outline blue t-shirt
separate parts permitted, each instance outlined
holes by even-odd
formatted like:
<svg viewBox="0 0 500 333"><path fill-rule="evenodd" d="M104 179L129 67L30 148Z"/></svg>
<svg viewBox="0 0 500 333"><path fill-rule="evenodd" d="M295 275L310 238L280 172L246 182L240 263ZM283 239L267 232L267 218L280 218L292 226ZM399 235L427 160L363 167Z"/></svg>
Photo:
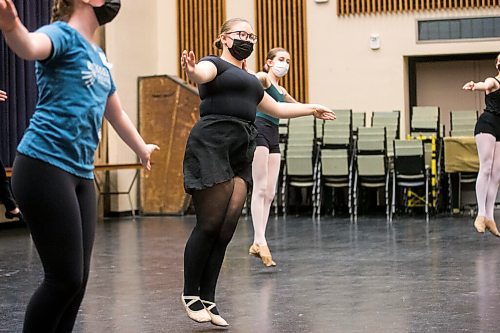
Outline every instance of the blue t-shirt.
<svg viewBox="0 0 500 333"><path fill-rule="evenodd" d="M85 40L81 34L65 22L57 22L41 27L37 32L46 34L52 42L52 55L44 61L37 61L35 65L38 90L38 100L36 108L28 127L17 149L19 153L44 161L82 178L93 179L93 170L94 154L99 141L99 134L108 97L112 95L116 89L110 73L105 55L101 49Z"/></svg>

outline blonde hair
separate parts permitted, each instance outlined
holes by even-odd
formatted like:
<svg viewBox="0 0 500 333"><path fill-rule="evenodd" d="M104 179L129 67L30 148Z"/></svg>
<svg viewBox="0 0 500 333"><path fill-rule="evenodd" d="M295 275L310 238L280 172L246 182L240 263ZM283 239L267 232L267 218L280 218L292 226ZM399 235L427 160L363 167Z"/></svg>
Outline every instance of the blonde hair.
<svg viewBox="0 0 500 333"><path fill-rule="evenodd" d="M239 18L234 18L226 21L223 24L220 28L219 33L217 39L213 42L214 47L220 50L223 49L223 48L220 36L221 35L230 31L235 24L243 22L246 23L250 24L247 20Z"/></svg>
<svg viewBox="0 0 500 333"><path fill-rule="evenodd" d="M51 22L62 21L63 21L67 22L70 18L74 11L75 3L74 5L74 0L54 0L52 9L52 13Z"/></svg>
<svg viewBox="0 0 500 333"><path fill-rule="evenodd" d="M283 52L290 53L284 48L280 47L276 47L276 48L271 49L268 53L266 57L266 62L265 62L263 70L266 72L270 71L267 65L267 60L272 60L276 57L279 52Z"/></svg>

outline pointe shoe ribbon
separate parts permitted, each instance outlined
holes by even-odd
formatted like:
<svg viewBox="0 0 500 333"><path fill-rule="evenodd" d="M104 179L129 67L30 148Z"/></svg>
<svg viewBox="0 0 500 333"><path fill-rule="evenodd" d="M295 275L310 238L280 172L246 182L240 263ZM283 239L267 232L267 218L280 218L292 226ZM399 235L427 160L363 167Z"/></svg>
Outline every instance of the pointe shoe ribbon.
<svg viewBox="0 0 500 333"><path fill-rule="evenodd" d="M500 237L500 233L497 228L495 221L490 219L486 219L485 223L486 229L487 229L494 235L498 237Z"/></svg>
<svg viewBox="0 0 500 333"><path fill-rule="evenodd" d="M202 302L211 318L211 323L217 326L225 327L229 326L229 325L226 320L219 315L212 312L212 309L216 307L216 304L213 302L202 300Z"/></svg>
<svg viewBox="0 0 500 333"><path fill-rule="evenodd" d="M484 233L486 228L486 220L487 220L485 216L482 216L478 215L475 220L474 222L474 226L479 233Z"/></svg>
<svg viewBox="0 0 500 333"><path fill-rule="evenodd" d="M211 316L205 307L202 308L204 309L198 310L194 310L190 309L190 306L194 304L194 303L198 301L202 302L199 296L187 296L181 295L181 299L185 308L186 311L189 318L197 322L201 323L206 322L210 322L211 320Z"/></svg>

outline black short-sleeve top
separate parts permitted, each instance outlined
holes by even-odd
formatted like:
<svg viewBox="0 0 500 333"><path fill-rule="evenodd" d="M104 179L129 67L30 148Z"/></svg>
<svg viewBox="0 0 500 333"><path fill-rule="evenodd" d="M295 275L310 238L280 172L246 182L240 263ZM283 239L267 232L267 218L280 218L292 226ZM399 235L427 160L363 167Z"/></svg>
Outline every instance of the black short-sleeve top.
<svg viewBox="0 0 500 333"><path fill-rule="evenodd" d="M212 81L199 85L198 88L201 101L200 106L200 116L203 117L209 115L225 115L239 118L253 122L255 118L257 106L264 96L264 91L262 86L258 79L253 75L242 69L216 56L206 56L199 61L210 61L217 67L217 75Z"/></svg>

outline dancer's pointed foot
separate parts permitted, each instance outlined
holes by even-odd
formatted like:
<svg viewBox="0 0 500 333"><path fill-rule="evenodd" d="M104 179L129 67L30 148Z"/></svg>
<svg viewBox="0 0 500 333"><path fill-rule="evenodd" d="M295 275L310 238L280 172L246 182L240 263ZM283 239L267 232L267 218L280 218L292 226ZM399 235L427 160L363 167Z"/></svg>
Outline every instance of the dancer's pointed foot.
<svg viewBox="0 0 500 333"><path fill-rule="evenodd" d="M259 245L257 244L252 244L249 249L249 254L260 258L259 249Z"/></svg>
<svg viewBox="0 0 500 333"><path fill-rule="evenodd" d="M487 229L494 235L498 237L500 237L500 233L497 228L495 221L491 219L486 219L485 222L486 229Z"/></svg>
<svg viewBox="0 0 500 333"><path fill-rule="evenodd" d="M482 216L478 215L475 220L474 225L474 226L479 233L484 233L486 229L486 222L487 218L484 216Z"/></svg>
<svg viewBox="0 0 500 333"><path fill-rule="evenodd" d="M253 244L250 248L248 253L262 259L261 260L266 267L276 266L276 263L273 261L271 253L268 246L266 245Z"/></svg>
<svg viewBox="0 0 500 333"><path fill-rule="evenodd" d="M259 251L261 259L265 266L269 267L274 266L276 266L276 263L273 261L271 253L269 247L266 245L262 246L260 246L260 251Z"/></svg>

